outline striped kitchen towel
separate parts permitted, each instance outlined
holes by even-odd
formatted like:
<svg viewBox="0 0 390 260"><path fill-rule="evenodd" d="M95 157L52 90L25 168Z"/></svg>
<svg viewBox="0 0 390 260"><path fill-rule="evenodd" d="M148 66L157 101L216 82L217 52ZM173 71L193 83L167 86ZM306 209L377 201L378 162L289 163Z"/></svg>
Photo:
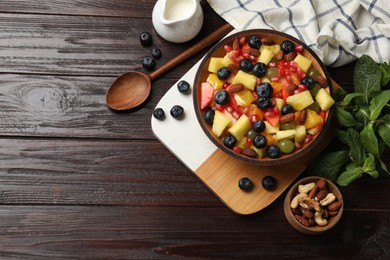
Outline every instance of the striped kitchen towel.
<svg viewBox="0 0 390 260"><path fill-rule="evenodd" d="M311 47L326 65L335 67L345 65L366 53L378 62L390 62L390 15L389 0L207 0L212 8L229 23L238 30L242 30L258 28L277 30L291 35L301 40Z"/></svg>

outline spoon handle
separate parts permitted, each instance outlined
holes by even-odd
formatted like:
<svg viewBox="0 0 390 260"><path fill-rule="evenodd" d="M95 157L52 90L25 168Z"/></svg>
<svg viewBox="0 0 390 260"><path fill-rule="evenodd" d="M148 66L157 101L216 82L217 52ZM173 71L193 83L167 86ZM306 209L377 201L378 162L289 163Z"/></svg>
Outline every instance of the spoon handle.
<svg viewBox="0 0 390 260"><path fill-rule="evenodd" d="M168 62L155 71L148 75L151 81L173 68L182 62L186 60L206 47L215 42L223 37L228 33L234 29L229 23L227 23L197 43Z"/></svg>

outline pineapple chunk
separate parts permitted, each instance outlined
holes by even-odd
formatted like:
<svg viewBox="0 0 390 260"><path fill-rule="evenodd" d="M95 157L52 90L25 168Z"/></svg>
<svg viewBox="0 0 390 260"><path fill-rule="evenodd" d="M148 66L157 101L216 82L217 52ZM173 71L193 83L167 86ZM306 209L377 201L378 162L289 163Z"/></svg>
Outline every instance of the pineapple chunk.
<svg viewBox="0 0 390 260"><path fill-rule="evenodd" d="M266 156L267 152L266 151L266 147L262 148L256 148L256 147L252 145L250 148L252 148L258 155L258 159L260 159Z"/></svg>
<svg viewBox="0 0 390 260"><path fill-rule="evenodd" d="M279 110L280 111L281 111L283 106L284 106L285 103L283 99L279 98L274 98L276 105L276 106Z"/></svg>
<svg viewBox="0 0 390 260"><path fill-rule="evenodd" d="M295 129L295 133L294 140L295 143L303 143L306 137L306 129L304 125L297 125Z"/></svg>
<svg viewBox="0 0 390 260"><path fill-rule="evenodd" d="M223 113L217 110L216 109L212 128L212 132L218 137L220 137L224 131L231 121L230 118Z"/></svg>
<svg viewBox="0 0 390 260"><path fill-rule="evenodd" d="M323 124L323 118L314 111L309 109L307 109L307 117L304 125L306 129L310 129L315 127L321 124Z"/></svg>
<svg viewBox="0 0 390 260"><path fill-rule="evenodd" d="M234 97L238 105L241 106L248 107L255 99L255 98L250 90L246 89L243 90L239 92L234 94Z"/></svg>
<svg viewBox="0 0 390 260"><path fill-rule="evenodd" d="M237 120L238 121L234 124L228 130L228 132L238 140L242 139L252 127L251 123L248 117L244 114Z"/></svg>
<svg viewBox="0 0 390 260"><path fill-rule="evenodd" d="M212 73L210 73L206 81L211 84L214 88L214 90L218 90L222 89L223 83L224 85L224 82L220 80L216 74Z"/></svg>
<svg viewBox="0 0 390 260"><path fill-rule="evenodd" d="M217 73L217 72L220 68L224 66L223 63L224 58L216 57L211 57L208 68L208 71L213 73Z"/></svg>
<svg viewBox="0 0 390 260"><path fill-rule="evenodd" d="M280 44L275 44L273 45L262 45L260 48L260 52L262 52L266 49L270 50L275 56L279 51L281 48L280 49Z"/></svg>
<svg viewBox="0 0 390 260"><path fill-rule="evenodd" d="M288 97L287 96L286 103L290 105L295 109L293 110L301 110L311 105L314 101L309 90L306 90L302 92Z"/></svg>
<svg viewBox="0 0 390 260"><path fill-rule="evenodd" d="M223 66L227 66L226 67L230 64L234 64L234 61L231 60L229 56L231 53L232 52L227 53L223 58L223 62L222 60Z"/></svg>
<svg viewBox="0 0 390 260"><path fill-rule="evenodd" d="M278 132L280 129L280 124L278 124L274 126L273 126L266 121L264 121L265 125L266 125L265 132L266 133L270 134L274 134Z"/></svg>
<svg viewBox="0 0 390 260"><path fill-rule="evenodd" d="M274 54L271 50L267 49L263 49L261 52L260 56L258 58L257 62L261 62L267 65L268 65L272 58L273 58Z"/></svg>
<svg viewBox="0 0 390 260"><path fill-rule="evenodd" d="M298 54L294 60L297 64L300 69L301 69L306 73L309 68L311 67L312 61L304 56L300 54Z"/></svg>
<svg viewBox="0 0 390 260"><path fill-rule="evenodd" d="M261 81L262 83L267 82L271 84L272 83L271 80L264 76L264 77L261 78Z"/></svg>
<svg viewBox="0 0 390 260"><path fill-rule="evenodd" d="M293 139L296 133L296 130L294 129L291 129L287 130L283 130L276 132L276 139L280 140L287 139Z"/></svg>
<svg viewBox="0 0 390 260"><path fill-rule="evenodd" d="M250 90L254 90L256 83L256 76L252 75L241 70L236 74L236 75L233 80L232 84L239 83L243 84L245 88L249 89Z"/></svg>
<svg viewBox="0 0 390 260"><path fill-rule="evenodd" d="M321 88L316 95L315 98L320 107L323 111L328 111L330 108L335 102L328 92L323 88Z"/></svg>

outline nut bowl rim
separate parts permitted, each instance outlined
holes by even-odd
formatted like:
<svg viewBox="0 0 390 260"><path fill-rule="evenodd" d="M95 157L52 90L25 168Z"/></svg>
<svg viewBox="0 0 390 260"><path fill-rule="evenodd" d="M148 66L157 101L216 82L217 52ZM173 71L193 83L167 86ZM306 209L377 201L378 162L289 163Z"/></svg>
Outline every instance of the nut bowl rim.
<svg viewBox="0 0 390 260"><path fill-rule="evenodd" d="M309 176L301 179L294 183L289 190L286 195L284 201L284 213L287 220L293 228L302 233L307 234L320 234L331 229L338 223L342 216L344 207L343 195L339 189L334 183L327 179L323 177L315 176ZM299 184L305 184L318 181L318 180L323 179L326 181L329 192L330 191L335 195L338 201L342 202L342 205L337 215L331 218L328 224L322 227L320 226L307 227L298 222L298 221L294 216L290 206L293 196L297 192Z"/></svg>
<svg viewBox="0 0 390 260"><path fill-rule="evenodd" d="M259 159L257 158L253 158L237 153L223 145L222 140L214 135L208 127L203 118L203 115L199 105L200 89L200 84L206 80L201 78L202 74L214 53L226 44L231 42L238 37L257 35L261 35L261 37L272 36L282 37L286 40L290 40L296 44L304 46L304 52L308 52L318 65L317 69L319 68L324 77L326 78L330 95L333 96L333 87L331 78L325 66L313 50L300 40L286 33L268 29L250 29L231 34L223 39L212 47L202 60L196 72L193 87L193 105L198 122L206 136L220 149L225 153L232 157L245 162L262 166L272 166L290 163L312 152L323 139L325 137L331 126L333 106L328 111L326 120L321 130L308 145L306 145L301 149L290 154L285 154L278 158L274 159L267 157Z"/></svg>

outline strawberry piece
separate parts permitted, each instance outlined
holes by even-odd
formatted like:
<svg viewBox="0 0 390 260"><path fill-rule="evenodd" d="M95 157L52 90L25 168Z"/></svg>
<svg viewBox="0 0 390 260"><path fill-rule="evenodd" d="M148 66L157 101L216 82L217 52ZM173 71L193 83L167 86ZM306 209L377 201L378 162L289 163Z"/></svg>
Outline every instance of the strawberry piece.
<svg viewBox="0 0 390 260"><path fill-rule="evenodd" d="M202 110L208 106L209 106L213 98L214 92L214 88L210 83L206 82L205 82L201 84L201 94L200 92L201 99L200 106L201 110Z"/></svg>
<svg viewBox="0 0 390 260"><path fill-rule="evenodd" d="M264 114L264 117L269 124L273 126L275 126L279 123L280 119L279 111L277 107L276 107L268 109Z"/></svg>

